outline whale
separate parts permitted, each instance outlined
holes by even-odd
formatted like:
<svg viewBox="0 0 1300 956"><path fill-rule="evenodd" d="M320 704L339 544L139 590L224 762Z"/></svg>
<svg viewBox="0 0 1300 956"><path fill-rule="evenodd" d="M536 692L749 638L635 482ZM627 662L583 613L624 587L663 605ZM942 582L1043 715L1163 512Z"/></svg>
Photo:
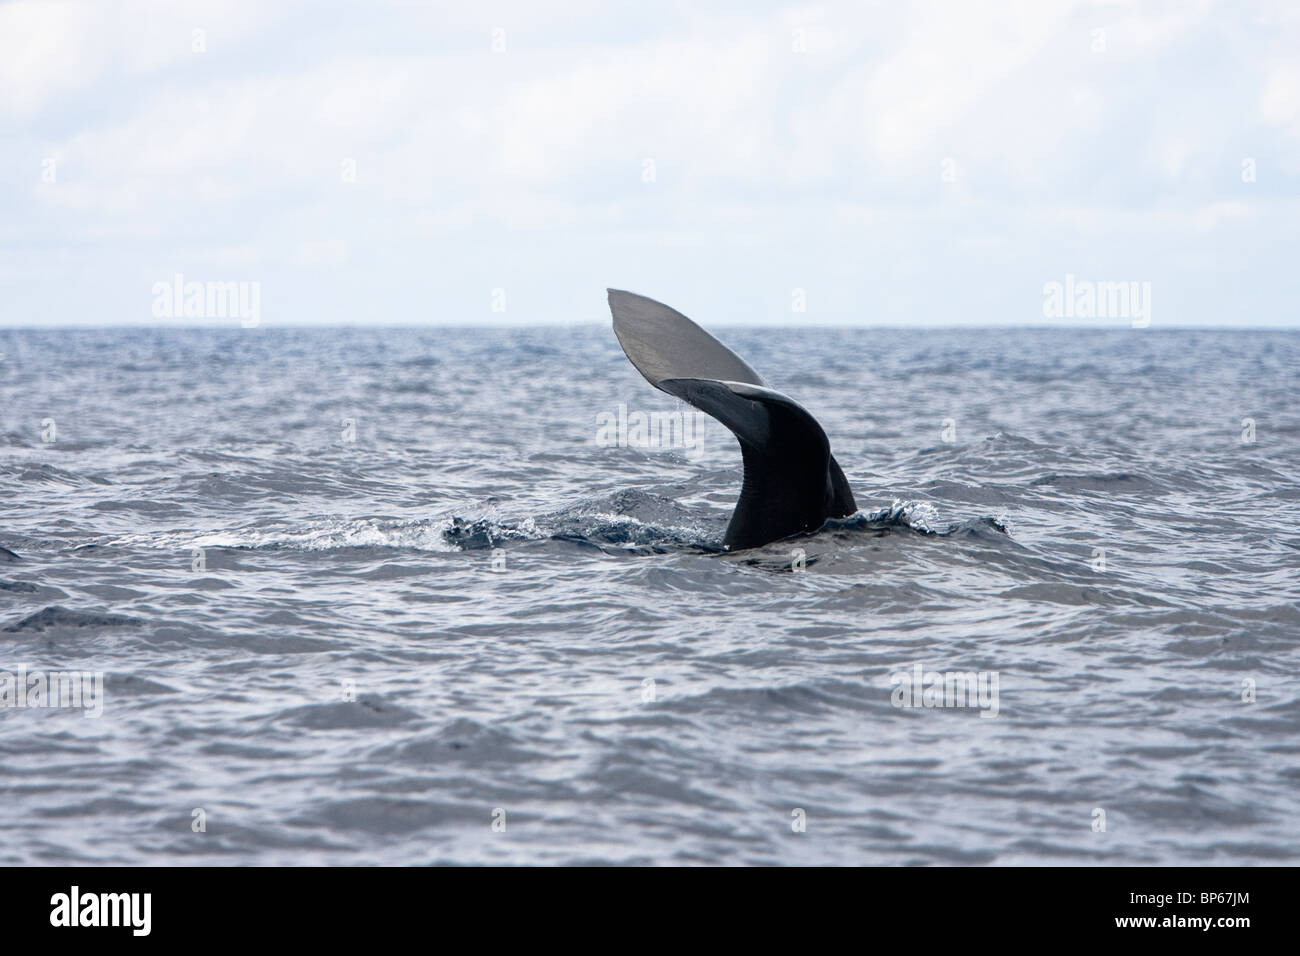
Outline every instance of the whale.
<svg viewBox="0 0 1300 956"><path fill-rule="evenodd" d="M742 488L721 545L728 551L751 549L783 539L817 532L828 519L849 517L858 510L850 486L831 451L828 438L818 421L794 399L771 387L746 362L692 320L661 302L625 290L607 289L614 332L628 360L652 386L705 412L729 429L739 442L743 467Z"/></svg>

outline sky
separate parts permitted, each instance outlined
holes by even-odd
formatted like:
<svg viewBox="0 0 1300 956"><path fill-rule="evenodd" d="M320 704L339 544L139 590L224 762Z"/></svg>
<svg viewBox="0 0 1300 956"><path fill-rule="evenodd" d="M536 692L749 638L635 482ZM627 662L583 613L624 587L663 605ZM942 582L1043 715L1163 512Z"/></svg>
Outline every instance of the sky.
<svg viewBox="0 0 1300 956"><path fill-rule="evenodd" d="M510 325L609 322L604 288L626 288L669 303L705 325L980 325L1297 327L1300 311L1300 3L1278 2L872 2L814 3L402 2L308 3L295 0L19 0L0 7L0 326L169 325Z"/></svg>

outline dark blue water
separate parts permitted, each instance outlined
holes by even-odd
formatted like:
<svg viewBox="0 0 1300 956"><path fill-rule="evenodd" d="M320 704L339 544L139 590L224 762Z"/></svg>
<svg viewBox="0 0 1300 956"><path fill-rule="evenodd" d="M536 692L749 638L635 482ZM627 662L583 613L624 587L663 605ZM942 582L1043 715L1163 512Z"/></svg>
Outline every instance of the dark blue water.
<svg viewBox="0 0 1300 956"><path fill-rule="evenodd" d="M604 447L597 439L600 414L681 410L630 368L608 327L553 330L252 330L0 331L0 546L0 655L0 668L102 673L102 717L69 707L0 707L0 861L7 863L1262 863L1300 859L1300 334L1263 332L724 330L719 336L821 420L864 513L814 536L736 555L716 552L741 480L736 444L713 422L693 448ZM926 671L996 674L998 707L895 707L893 676L918 664Z"/></svg>

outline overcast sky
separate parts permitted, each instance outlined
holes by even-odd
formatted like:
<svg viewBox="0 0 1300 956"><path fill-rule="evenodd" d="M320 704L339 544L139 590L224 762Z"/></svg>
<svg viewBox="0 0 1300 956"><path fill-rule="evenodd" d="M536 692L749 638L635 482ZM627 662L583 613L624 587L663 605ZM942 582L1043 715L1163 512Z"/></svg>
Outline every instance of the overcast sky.
<svg viewBox="0 0 1300 956"><path fill-rule="evenodd" d="M838 3L380 2L327 4L271 0L36 2L0 3L0 325L239 323L237 319L156 316L159 282L258 283L261 325L608 322L604 287L628 288L668 302L705 324L1130 324L1128 317L1050 317L1044 286L1067 281L1149 283L1150 327L1300 325L1300 3L1279 2L1054 2Z"/></svg>

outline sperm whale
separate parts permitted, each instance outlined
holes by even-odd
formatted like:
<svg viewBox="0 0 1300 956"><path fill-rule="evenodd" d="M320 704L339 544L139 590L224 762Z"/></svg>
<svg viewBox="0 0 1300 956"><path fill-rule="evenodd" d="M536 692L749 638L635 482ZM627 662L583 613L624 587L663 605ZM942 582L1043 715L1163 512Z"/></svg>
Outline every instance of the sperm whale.
<svg viewBox="0 0 1300 956"><path fill-rule="evenodd" d="M828 518L846 517L856 512L856 504L844 473L832 455L826 434L813 416L794 400L771 387L743 360L693 321L658 301L626 291L608 289L608 298L615 334L628 360L653 386L688 403L715 418L734 434L741 448L744 475L740 494L723 540L724 549L743 550L819 529Z"/></svg>

